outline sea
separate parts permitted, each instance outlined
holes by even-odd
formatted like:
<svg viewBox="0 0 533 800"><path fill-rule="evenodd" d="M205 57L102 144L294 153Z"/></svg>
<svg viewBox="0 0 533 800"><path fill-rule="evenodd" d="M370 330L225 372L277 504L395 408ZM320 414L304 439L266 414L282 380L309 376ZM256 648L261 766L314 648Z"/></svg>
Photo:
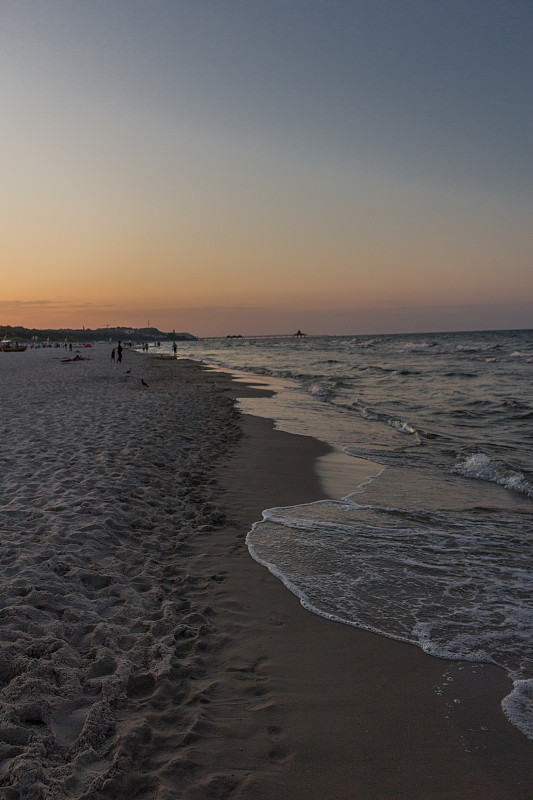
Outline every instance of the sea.
<svg viewBox="0 0 533 800"><path fill-rule="evenodd" d="M242 411L273 419L278 428L327 441L342 460L326 481L329 496L305 505L267 509L246 537L251 556L271 570L311 611L328 618L416 645L433 656L499 665L512 677L513 690L501 703L508 718L527 736L533 739L533 330L349 336L304 336L212 339L178 343L178 357L189 357L272 391L270 396L241 399Z"/></svg>

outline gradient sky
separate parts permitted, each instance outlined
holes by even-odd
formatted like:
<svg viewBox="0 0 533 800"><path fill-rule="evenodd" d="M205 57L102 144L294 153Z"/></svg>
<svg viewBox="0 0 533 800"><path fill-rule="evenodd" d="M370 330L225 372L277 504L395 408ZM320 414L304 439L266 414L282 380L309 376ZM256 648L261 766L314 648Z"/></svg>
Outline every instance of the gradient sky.
<svg viewBox="0 0 533 800"><path fill-rule="evenodd" d="M0 0L0 77L2 164L0 323L41 327L151 325L203 335L288 332L335 333L533 327L533 245L533 6L529 0L53 0Z"/></svg>

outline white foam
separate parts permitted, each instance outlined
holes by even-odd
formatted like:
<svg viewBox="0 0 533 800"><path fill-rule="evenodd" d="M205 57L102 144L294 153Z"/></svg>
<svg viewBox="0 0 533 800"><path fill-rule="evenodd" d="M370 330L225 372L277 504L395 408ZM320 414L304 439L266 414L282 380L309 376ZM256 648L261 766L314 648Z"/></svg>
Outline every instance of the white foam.
<svg viewBox="0 0 533 800"><path fill-rule="evenodd" d="M533 739L533 679L526 680L515 680L513 691L502 700L502 707L505 713L513 725L520 729L528 738Z"/></svg>
<svg viewBox="0 0 533 800"><path fill-rule="evenodd" d="M452 471L465 477L496 483L510 490L533 497L533 485L525 477L523 473L511 469L507 467L501 461L493 460L484 453L476 453L467 457L462 461L458 462L453 468Z"/></svg>

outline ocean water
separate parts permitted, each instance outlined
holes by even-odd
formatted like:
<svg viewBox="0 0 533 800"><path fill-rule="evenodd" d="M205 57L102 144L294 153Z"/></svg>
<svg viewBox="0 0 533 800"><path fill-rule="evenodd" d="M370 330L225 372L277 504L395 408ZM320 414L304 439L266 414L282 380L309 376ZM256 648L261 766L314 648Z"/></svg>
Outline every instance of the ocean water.
<svg viewBox="0 0 533 800"><path fill-rule="evenodd" d="M266 510L246 539L252 556L276 574L314 613L417 645L434 656L497 664L513 678L514 690L501 703L509 719L533 739L533 398L531 393L533 366L533 331L497 331L491 332L371 336L207 340L179 344L179 354L228 370L243 380L261 382L272 389L273 397L241 400L242 411L274 419L281 429L326 440L344 456L346 468L341 490L330 483L331 497L311 504ZM350 458L357 462L353 486L349 486ZM368 462L368 480L361 480L361 458Z"/></svg>

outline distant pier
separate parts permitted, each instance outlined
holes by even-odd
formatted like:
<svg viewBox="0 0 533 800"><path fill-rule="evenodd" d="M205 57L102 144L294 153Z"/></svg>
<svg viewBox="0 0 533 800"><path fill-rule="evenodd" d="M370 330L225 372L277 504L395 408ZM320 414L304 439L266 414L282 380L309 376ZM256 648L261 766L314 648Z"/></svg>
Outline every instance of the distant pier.
<svg viewBox="0 0 533 800"><path fill-rule="evenodd" d="M223 336L203 336L197 337L199 341L223 341L246 340L269 339L282 339L289 338L293 339L306 338L308 335L299 331L297 333L287 334L271 334L249 335L239 335L241 334L233 335L234 334Z"/></svg>

